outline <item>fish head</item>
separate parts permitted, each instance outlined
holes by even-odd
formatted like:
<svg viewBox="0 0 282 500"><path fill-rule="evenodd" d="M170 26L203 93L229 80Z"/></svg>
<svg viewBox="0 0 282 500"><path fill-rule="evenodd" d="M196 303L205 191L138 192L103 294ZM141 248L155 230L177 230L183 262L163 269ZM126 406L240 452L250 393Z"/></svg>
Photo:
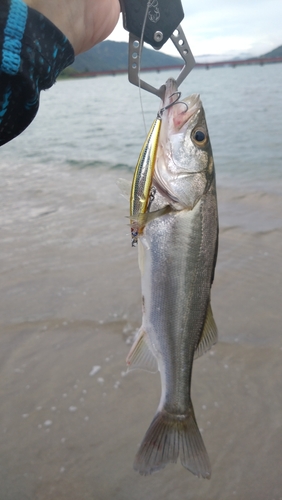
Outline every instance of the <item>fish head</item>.
<svg viewBox="0 0 282 500"><path fill-rule="evenodd" d="M155 171L155 181L164 196L168 197L176 209L188 208L192 209L200 198L208 189L214 177L214 168L212 151L203 106L199 94L193 94L184 99L180 99L175 80L171 79L167 81L165 97L161 111L162 121Z"/></svg>

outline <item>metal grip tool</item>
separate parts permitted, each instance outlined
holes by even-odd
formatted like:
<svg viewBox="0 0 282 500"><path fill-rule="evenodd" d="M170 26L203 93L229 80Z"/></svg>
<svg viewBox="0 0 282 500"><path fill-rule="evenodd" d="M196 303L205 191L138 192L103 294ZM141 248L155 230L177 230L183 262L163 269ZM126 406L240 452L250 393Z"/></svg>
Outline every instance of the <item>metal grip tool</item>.
<svg viewBox="0 0 282 500"><path fill-rule="evenodd" d="M141 38L142 29L147 9L148 9L143 38L145 42L149 44L156 50L160 49L170 37L173 32L184 18L184 14L181 2L180 0L151 0L148 5L148 0L120 0L123 14L123 25L125 29L136 37Z"/></svg>
<svg viewBox="0 0 282 500"><path fill-rule="evenodd" d="M184 62L184 66L176 80L178 87L196 64L192 53L180 24L184 16L181 0L120 0L123 17L123 23L124 27L129 33L129 44L128 77L130 82L158 96L162 99L164 95L165 87L163 86L158 89L147 83L139 78L141 54L144 42L148 43L156 50L160 49L166 42L170 38L177 49Z"/></svg>

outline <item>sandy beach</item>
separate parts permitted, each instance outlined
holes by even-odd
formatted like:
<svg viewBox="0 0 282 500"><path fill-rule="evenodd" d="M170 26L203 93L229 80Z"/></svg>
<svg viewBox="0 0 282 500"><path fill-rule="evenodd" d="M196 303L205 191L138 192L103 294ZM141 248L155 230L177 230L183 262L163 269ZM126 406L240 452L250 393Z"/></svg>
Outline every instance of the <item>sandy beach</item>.
<svg viewBox="0 0 282 500"><path fill-rule="evenodd" d="M196 414L212 464L212 476L209 481L196 478L177 463L152 476L142 477L132 469L132 464L137 448L157 408L160 394L159 376L141 371L126 373L125 359L133 336L141 321L140 282L136 249L130 247L127 203L120 195L116 186L118 171L95 172L95 183L101 187L93 197L93 172L76 173L76 178L65 179L65 184L36 188L20 179L14 181L22 184L21 197L13 198L13 187L5 191L2 203L1 284L1 324L0 379L1 407L0 500L160 500L192 499L197 500L278 500L282 499L281 457L282 441L281 312L282 196L218 188L220 220L220 245L215 281L212 292L212 305L219 332L219 343L208 353L194 363L192 394ZM80 188L77 193L67 182L79 182Z"/></svg>

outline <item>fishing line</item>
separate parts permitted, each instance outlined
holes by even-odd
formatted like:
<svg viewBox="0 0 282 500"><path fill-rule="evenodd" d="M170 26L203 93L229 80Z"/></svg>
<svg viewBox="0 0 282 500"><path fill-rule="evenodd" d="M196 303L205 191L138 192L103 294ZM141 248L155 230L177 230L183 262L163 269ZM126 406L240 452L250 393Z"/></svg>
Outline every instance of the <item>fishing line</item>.
<svg viewBox="0 0 282 500"><path fill-rule="evenodd" d="M147 4L144 18L142 26L140 41L139 56L137 65L138 75L138 81L139 97L142 117L145 134L147 137L147 128L144 109L140 82L141 60L142 50L143 46L144 34L147 20L149 9L153 4L153 0L148 0ZM186 110L182 112L185 113L188 109L188 105L184 102L180 101L181 93L179 92L174 92L170 97L177 95L177 97L175 101L163 108L158 112L158 117L161 118L164 111L168 109L172 106L176 104L182 104L186 106Z"/></svg>
<svg viewBox="0 0 282 500"><path fill-rule="evenodd" d="M145 138L147 135L147 129L144 110L142 96L141 92L140 79L139 74L140 76L141 62L141 57L143 45L144 34L148 13L149 9L152 4L152 0L148 0L145 14L143 22L140 40L140 56L138 59L138 79L139 87L138 85L139 91L139 101L140 99L141 112L143 120L143 124L145 132Z"/></svg>

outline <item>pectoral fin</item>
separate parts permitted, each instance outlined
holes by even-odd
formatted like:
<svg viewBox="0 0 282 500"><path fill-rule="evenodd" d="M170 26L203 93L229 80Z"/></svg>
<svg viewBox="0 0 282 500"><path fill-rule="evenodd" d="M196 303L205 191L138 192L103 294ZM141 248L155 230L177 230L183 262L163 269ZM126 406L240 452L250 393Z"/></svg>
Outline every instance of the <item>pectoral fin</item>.
<svg viewBox="0 0 282 500"><path fill-rule="evenodd" d="M218 338L217 326L216 326L213 315L210 303L209 303L208 307L205 321L202 334L198 345L195 351L194 358L195 360L206 352L217 342Z"/></svg>
<svg viewBox="0 0 282 500"><path fill-rule="evenodd" d="M145 225L157 218L167 214L174 210L170 206L166 206L156 211L152 212L141 213L135 216L131 216L130 219L132 235L132 246L136 246L139 237L143 232Z"/></svg>
<svg viewBox="0 0 282 500"><path fill-rule="evenodd" d="M119 178L117 181L117 185L119 189L121 194L125 199L129 201L130 197L131 187L131 182L128 180L123 178Z"/></svg>
<svg viewBox="0 0 282 500"><path fill-rule="evenodd" d="M133 344L129 353L127 357L126 362L128 366L128 370L141 369L151 372L156 373L158 370L158 366L157 361L148 344L147 334L141 328L137 338Z"/></svg>
<svg viewBox="0 0 282 500"><path fill-rule="evenodd" d="M151 212L147 212L143 214L141 213L139 214L135 217L131 216L131 223L134 224L138 225L139 227L143 227L148 223L154 220L155 219L167 214L173 211L173 209L168 205L161 209Z"/></svg>

